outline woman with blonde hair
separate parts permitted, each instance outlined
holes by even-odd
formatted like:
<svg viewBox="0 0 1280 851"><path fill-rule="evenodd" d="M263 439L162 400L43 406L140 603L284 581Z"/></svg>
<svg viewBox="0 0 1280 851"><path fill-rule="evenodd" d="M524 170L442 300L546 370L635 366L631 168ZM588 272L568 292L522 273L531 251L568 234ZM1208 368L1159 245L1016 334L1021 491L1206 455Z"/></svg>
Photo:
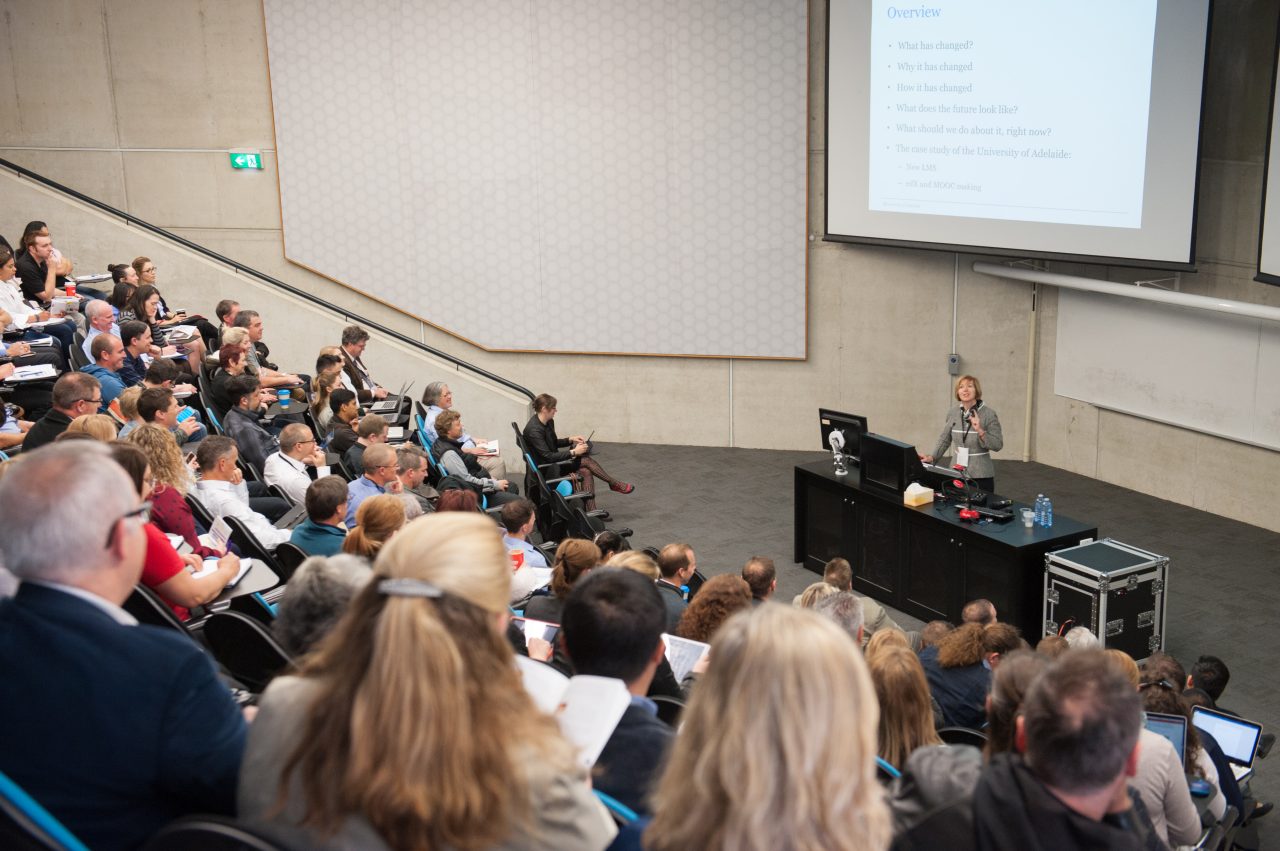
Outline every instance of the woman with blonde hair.
<svg viewBox="0 0 1280 851"><path fill-rule="evenodd" d="M87 434L96 440L104 442L114 441L118 435L117 424L113 418L105 414L84 414L73 419L65 432Z"/></svg>
<svg viewBox="0 0 1280 851"><path fill-rule="evenodd" d="M873 656L868 656L867 663L880 707L879 732L879 756L895 767L904 767L908 758L918 747L943 744L935 731L930 693L923 669L916 654L906 647L886 647Z"/></svg>
<svg viewBox="0 0 1280 851"><path fill-rule="evenodd" d="M645 552L637 550L626 550L614 554L607 562L605 566L627 569L637 572L655 581L659 579L661 575L657 562Z"/></svg>
<svg viewBox="0 0 1280 851"><path fill-rule="evenodd" d="M897 648L910 649L910 641L903 631L895 629L882 629L873 634L867 642L863 653L869 664L873 657L883 652Z"/></svg>
<svg viewBox="0 0 1280 851"><path fill-rule="evenodd" d="M151 522L164 533L180 535L194 553L204 558L218 558L224 553L201 542L194 517L185 497L194 480L173 435L165 428L148 422L130 432L125 441L141 450L147 459L154 479L154 488L151 497Z"/></svg>
<svg viewBox="0 0 1280 851"><path fill-rule="evenodd" d="M576 582L600 564L601 550L593 542L582 539L565 539L557 547L552 567L551 596L537 596L530 599L524 610L525 617L559 624L563 611L564 603Z"/></svg>
<svg viewBox="0 0 1280 851"><path fill-rule="evenodd" d="M868 671L854 642L833 623L811 612L785 606L765 605L731 617L712 641L711 661L682 716L681 732L653 797L655 817L642 836L645 851L684 851L690 849L749 851L860 851L886 848L890 839L889 813L876 778L876 733L879 712ZM792 724L795 707L804 707L804 724Z"/></svg>
<svg viewBox="0 0 1280 851"><path fill-rule="evenodd" d="M238 794L239 817L301 827L310 833L310 847L424 849L602 849L615 833L611 819L591 793L587 777L553 719L539 712L523 687L505 632L511 572L507 554L491 520L476 513L429 514L412 522L379 552L371 582L355 597L340 623L301 664L300 675L276 678L262 696L242 764Z"/></svg>
<svg viewBox="0 0 1280 851"><path fill-rule="evenodd" d="M811 584L800 594L794 598L793 605L799 608L812 609L818 602L827 597L839 593L839 589L823 580Z"/></svg>
<svg viewBox="0 0 1280 851"><path fill-rule="evenodd" d="M347 534L341 550L345 553L361 556L372 560L383 547L406 523L404 503L397 495L381 494L368 498L362 502L356 512L356 525Z"/></svg>

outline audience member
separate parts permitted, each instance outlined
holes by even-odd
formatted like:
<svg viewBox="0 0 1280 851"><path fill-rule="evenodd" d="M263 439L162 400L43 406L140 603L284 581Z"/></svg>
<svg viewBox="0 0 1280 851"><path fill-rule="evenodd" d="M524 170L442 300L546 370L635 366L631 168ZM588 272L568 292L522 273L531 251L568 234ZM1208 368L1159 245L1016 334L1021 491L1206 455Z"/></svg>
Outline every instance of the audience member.
<svg viewBox="0 0 1280 851"><path fill-rule="evenodd" d="M16 259L16 271L20 283L24 299L48 304L55 296L65 295L57 289L57 279L60 273L60 264L50 258L54 251L51 239L48 235L35 234L26 244L26 250L19 253Z"/></svg>
<svg viewBox="0 0 1280 851"><path fill-rule="evenodd" d="M22 419L15 412L11 414L8 405L0 403L0 451L6 451L21 446L27 434L34 423L28 420Z"/></svg>
<svg viewBox="0 0 1280 851"><path fill-rule="evenodd" d="M102 401L98 412L105 412L107 408L126 388L126 384L119 371L125 358L125 348L117 337L109 333L104 333L95 337L91 350L93 362L83 367L81 371L96 378L100 383Z"/></svg>
<svg viewBox="0 0 1280 851"><path fill-rule="evenodd" d="M974 623L984 626L997 622L997 613L996 608L992 602L984 598L979 598L966 603L962 610L961 623Z"/></svg>
<svg viewBox="0 0 1280 851"><path fill-rule="evenodd" d="M656 561L645 551L629 550L617 553L608 560L607 565L635 571L655 582L660 578L661 573Z"/></svg>
<svg viewBox="0 0 1280 851"><path fill-rule="evenodd" d="M121 323L130 320L136 320L146 323L151 333L151 345L159 348L162 356L176 353L187 358L184 369L194 374L197 365L203 359L205 350L202 340L196 335L175 348L169 347L165 328L177 320L165 320L160 295L155 287L144 283L134 291L120 317Z"/></svg>
<svg viewBox="0 0 1280 851"><path fill-rule="evenodd" d="M295 660L314 650L339 622L353 599L370 581L372 572L367 560L341 554L325 557L312 556L305 560L292 575L277 606L276 616L271 625L271 632L283 649Z"/></svg>
<svg viewBox="0 0 1280 851"><path fill-rule="evenodd" d="M1009 754L996 755L981 776L973 800L976 847L1025 849L1076 848L1154 848L1160 846L1141 802L1125 788L1137 767L1139 734L1143 724L1140 701L1123 677L1113 671L1098 651L1082 650L1065 654L1036 679L1028 692L1014 737L1024 758ZM972 847L953 834L941 842L955 848Z"/></svg>
<svg viewBox="0 0 1280 851"><path fill-rule="evenodd" d="M666 611L666 632L674 633L687 606L684 588L696 572L696 556L691 546L683 541L667 544L659 553L657 562L661 575L657 581L657 587L661 594Z"/></svg>
<svg viewBox="0 0 1280 851"><path fill-rule="evenodd" d="M151 352L150 331L145 323L134 320L122 322L119 327L121 340L124 346L125 354L119 370L120 376L128 387L141 385L149 367L143 357Z"/></svg>
<svg viewBox="0 0 1280 851"><path fill-rule="evenodd" d="M434 510L432 500L438 497L438 493L425 483L429 472L429 464L427 456L422 448L413 444L405 443L396 447L397 474L403 487L403 491L400 496L405 505L407 519L411 520Z"/></svg>
<svg viewBox="0 0 1280 851"><path fill-rule="evenodd" d="M975 623L966 624L949 633L938 646L925 649L920 655L932 693L942 711L946 726L961 726L976 729L981 727L985 719L985 701L989 688L991 673L996 669L1003 654L1019 649L1021 642L1016 629L1010 625L997 622L984 627Z"/></svg>
<svg viewBox="0 0 1280 851"><path fill-rule="evenodd" d="M1037 652L1014 650L1007 654L993 674L990 692L986 699L987 737L984 753L988 760L996 754L1017 752L1016 741L1016 721L1019 716L1026 695L1035 680L1052 661Z"/></svg>
<svg viewBox="0 0 1280 851"><path fill-rule="evenodd" d="M364 499L383 493L399 494L403 492L403 487L396 474L397 468L395 451L387 444L372 444L366 451L364 473L348 484L348 506L345 521L350 530L356 523L356 513Z"/></svg>
<svg viewBox="0 0 1280 851"><path fill-rule="evenodd" d="M880 708L878 755L894 767L905 765L909 756L920 747L943 744L935 731L929 688L918 657L909 648L891 647L866 660Z"/></svg>
<svg viewBox="0 0 1280 851"><path fill-rule="evenodd" d="M819 602L827 597L841 593L836 587L824 581L809 584L802 593L793 598L792 605L799 608L814 608Z"/></svg>
<svg viewBox="0 0 1280 851"><path fill-rule="evenodd" d="M52 318L48 310L35 308L28 304L21 284L17 277L14 257L8 249L0 247L0 309L10 317L5 320L5 330L17 331L16 321L20 319L25 323L33 321L44 321ZM65 370L70 358L69 352L74 338L74 325L67 321L53 322L40 330L28 329L23 332L24 339L30 340L47 335L51 336L58 342L59 354L55 366Z"/></svg>
<svg viewBox="0 0 1280 851"><path fill-rule="evenodd" d="M666 656L662 638L668 613L653 583L629 570L603 569L579 580L565 601L560 624L565 649L576 673L623 680L632 698L596 762L592 779L592 786L642 815L649 815L649 796L673 739L673 730L657 717L657 705L646 696L657 669Z"/></svg>
<svg viewBox="0 0 1280 851"><path fill-rule="evenodd" d="M243 346L228 342L223 344L218 353L218 366L213 372L208 381L207 391L214 415L220 419L225 418L228 412L234 405L227 392L227 385L234 378L246 375L246 360ZM241 331L244 329L232 329Z"/></svg>
<svg viewBox="0 0 1280 851"><path fill-rule="evenodd" d="M751 590L753 605L758 605L772 598L776 590L776 570L774 560L763 556L754 556L749 558L742 570L742 577L747 583Z"/></svg>
<svg viewBox="0 0 1280 851"><path fill-rule="evenodd" d="M1036 652L1050 660L1054 660L1072 648L1065 638L1055 635L1050 635L1041 639L1036 646Z"/></svg>
<svg viewBox="0 0 1280 851"><path fill-rule="evenodd" d="M558 546L553 563L550 587L552 594L532 597L523 610L526 618L560 624L565 603L576 583L600 564L600 551L592 542L580 539L566 539Z"/></svg>
<svg viewBox="0 0 1280 851"><path fill-rule="evenodd" d="M197 497L214 518L226 516L239 519L260 545L269 550L290 539L290 530L277 528L264 516L251 507L248 490L237 464L238 450L233 440L221 435L213 435L202 442L197 453L197 463L202 477L195 487Z"/></svg>
<svg viewBox="0 0 1280 851"><path fill-rule="evenodd" d="M436 512L458 512L473 513L479 511L479 497L473 492L459 487L443 490L437 502Z"/></svg>
<svg viewBox="0 0 1280 851"><path fill-rule="evenodd" d="M334 414L329 404L331 393L341 387L341 373L340 366L336 372L322 371L312 379L311 394L309 406L312 415L321 434L327 433ZM321 355L321 360L326 356Z"/></svg>
<svg viewBox="0 0 1280 851"><path fill-rule="evenodd" d="M1218 769L1203 745L1201 731L1192 723L1190 706L1180 697L1186 680L1185 670L1175 658L1157 651L1143 663L1138 688L1144 711L1180 716L1186 719L1186 737L1181 774L1203 778L1213 786L1216 792L1210 797L1208 808L1215 818L1221 819L1228 802L1221 786ZM1170 820L1170 833L1185 837L1187 831Z"/></svg>
<svg viewBox="0 0 1280 851"><path fill-rule="evenodd" d="M213 601L240 570L240 563L237 555L229 553L218 558L214 571L199 578L190 572L204 568L203 557L194 553L183 555L178 553L163 531L151 521L143 527L146 534L146 552L140 582L151 589L172 608L179 619L188 620L191 608ZM133 444L117 442L110 447L113 458L129 475L140 498L147 504L152 494L154 480L151 469L144 453Z"/></svg>
<svg viewBox="0 0 1280 851"><path fill-rule="evenodd" d="M861 597L864 616L863 647L879 631L885 629L901 630L900 626L890 617L885 608L876 600L865 596ZM846 559L837 557L828 562L824 570L824 581L843 591L852 591L853 568Z"/></svg>
<svg viewBox="0 0 1280 851"><path fill-rule="evenodd" d="M396 494L380 494L365 499L360 505L356 513L356 525L348 531L343 546L344 553L363 557L372 561L387 542L404 526L406 521L403 503Z"/></svg>
<svg viewBox="0 0 1280 851"><path fill-rule="evenodd" d="M518 499L518 489L506 479L495 479L490 477L475 457L462 451L461 436L464 430L460 415L456 410L443 411L436 419L437 437L429 450L444 474L467 488L485 496L491 503L500 505Z"/></svg>
<svg viewBox="0 0 1280 851"><path fill-rule="evenodd" d="M502 505L500 516L500 521L504 529L503 544L509 552L520 551L523 563L531 567L544 568L548 566L544 553L528 541L529 537L536 527L536 512L534 504L528 499L520 498Z"/></svg>
<svg viewBox="0 0 1280 851"><path fill-rule="evenodd" d="M127 388L117 399L117 404L120 414L124 421L117 435L119 439L124 439L136 429L144 424L140 417L138 410L138 404L143 388L136 386Z"/></svg>
<svg viewBox="0 0 1280 851"><path fill-rule="evenodd" d="M345 519L347 511L347 482L338 476L332 475L318 478L310 484L305 494L304 502L308 517L292 530L290 541L310 556L331 556L341 552L347 533Z"/></svg>
<svg viewBox="0 0 1280 851"><path fill-rule="evenodd" d="M453 395L448 385L444 382L436 381L428 384L423 393L422 402L426 409L424 420L425 430L429 443L433 443L437 434L435 426L438 415L444 411L452 409ZM507 477L505 465L499 455L486 452L479 445L491 442L486 438L477 438L464 431L460 437L461 451L474 457L484 469L489 478L502 479Z"/></svg>
<svg viewBox="0 0 1280 851"><path fill-rule="evenodd" d="M699 591L690 601L681 619L677 632L679 636L692 640L709 643L712 637L728 617L741 610L751 606L751 590L745 581L738 576L723 574L709 578Z"/></svg>
<svg viewBox="0 0 1280 851"><path fill-rule="evenodd" d="M110 442L116 440L118 436L116 421L111 417L104 414L84 414L74 418L63 434L83 433L96 440L104 442Z"/></svg>
<svg viewBox="0 0 1280 851"><path fill-rule="evenodd" d="M147 458L154 484L150 498L152 522L165 534L180 535L191 551L205 559L220 558L225 552L201 542L193 513L185 498L194 484L194 478L172 434L167 430L153 424L144 424L130 432L126 442L139 448Z"/></svg>
<svg viewBox="0 0 1280 851"><path fill-rule="evenodd" d="M341 456L356 442L357 438L353 425L359 419L359 407L357 399L353 392L343 387L333 391L330 398L330 407L333 412L331 423L331 434L326 449Z"/></svg>
<svg viewBox="0 0 1280 851"><path fill-rule="evenodd" d="M219 322L218 330L219 340L227 329L233 326L240 310L240 304L236 301L232 299L221 299L215 307L215 315Z"/></svg>
<svg viewBox="0 0 1280 851"><path fill-rule="evenodd" d="M850 592L837 592L819 601L814 607L814 612L833 621L861 647L864 640L864 599Z"/></svg>
<svg viewBox="0 0 1280 851"><path fill-rule="evenodd" d="M240 310L234 321L235 327L241 327L248 331L250 346L246 352L249 364L247 371L256 376L264 388L290 388L303 386L305 382L303 378L296 374L281 372L275 364L268 361L269 351L263 340L264 326L261 316L256 310Z"/></svg>
<svg viewBox="0 0 1280 851"><path fill-rule="evenodd" d="M1101 644L1097 636L1088 627L1082 626L1077 626L1070 629L1063 637L1071 649L1099 649Z"/></svg>
<svg viewBox="0 0 1280 851"><path fill-rule="evenodd" d="M299 676L277 677L264 693L250 736L239 784L239 816L300 827L313 834L313 843L364 848L454 848L599 849L607 845L615 830L554 720L538 711L522 685L505 632L511 568L490 520L482 516L452 513L421 517L380 552L371 581L357 595L330 637L301 663Z"/></svg>
<svg viewBox="0 0 1280 851"><path fill-rule="evenodd" d="M593 541L600 548L602 555L602 561L606 561L615 554L622 551L626 548L626 543L624 538L616 532L609 530L605 530L598 533L594 536Z"/></svg>
<svg viewBox="0 0 1280 851"><path fill-rule="evenodd" d="M14 598L0 602L0 678L12 699L0 701L0 727L10 732L0 753L0 769L91 848L137 848L171 819L194 813L234 814L234 791L244 743L245 723L199 644L173 632L141 626L120 607L140 578L146 543L145 510L127 476L99 443L78 442L44 449L11 466L0 485L0 513L7 527L0 543L4 563L22 582Z"/></svg>
<svg viewBox="0 0 1280 851"><path fill-rule="evenodd" d="M580 478L582 490L591 494L595 492L594 480L598 478L608 484L613 491L625 494L634 492L634 485L614 478L591 456L591 446L581 434L559 439L556 433L554 419L558 403L556 399L548 394L540 394L533 400L534 414L525 425L522 435L529 453L537 465L558 464L557 477L571 471ZM592 496L583 501L584 510L596 510L595 500Z"/></svg>
<svg viewBox="0 0 1280 851"><path fill-rule="evenodd" d="M179 420L184 408L171 390L163 388L145 388L139 396L138 407L139 416L144 423L152 423L169 431L180 445L192 440L202 427L192 416Z"/></svg>
<svg viewBox="0 0 1280 851"><path fill-rule="evenodd" d="M1216 705L1229 681L1230 677L1230 672L1227 666L1219 657L1211 655L1201 655L1192 666L1188 686L1202 689L1208 696L1214 704L1209 708L1218 708Z"/></svg>
<svg viewBox="0 0 1280 851"><path fill-rule="evenodd" d="M357 395L359 401L364 402L385 399L388 395L386 390L374 381L362 360L370 336L367 331L357 325L350 325L343 329L341 337L341 349L343 360L344 387Z"/></svg>
<svg viewBox="0 0 1280 851"><path fill-rule="evenodd" d="M223 428L226 435L234 440L244 460L260 473L264 470L266 459L280 449L279 441L261 425L263 401L260 394L259 380L249 374L231 378L226 385L227 395L232 404L223 421Z"/></svg>
<svg viewBox="0 0 1280 851"><path fill-rule="evenodd" d="M166 328L181 324L194 325L202 339L208 339L216 342L218 330L201 315L188 316L184 310L172 311L161 296L158 302L157 317L160 324ZM140 256L131 261L138 278L139 287L148 286L156 288L157 284L158 268L148 257ZM201 352L196 361L203 360L203 342L200 343Z"/></svg>
<svg viewBox="0 0 1280 851"><path fill-rule="evenodd" d="M291 423L282 429L279 438L279 450L268 456L263 466L263 479L267 484L278 486L295 505L304 504L306 492L312 481L306 467L318 468L325 465L325 454L318 447L314 436L309 427L301 423Z"/></svg>
<svg viewBox="0 0 1280 851"><path fill-rule="evenodd" d="M97 379L85 373L71 372L60 376L54 385L50 410L30 428L24 441L24 454L50 443L68 427L73 419L84 414L97 412L102 403L101 386Z"/></svg>
<svg viewBox="0 0 1280 851"><path fill-rule="evenodd" d="M864 657L869 660L879 653L884 652L892 648L912 648L907 634L899 630L881 630L867 640L864 650Z"/></svg>
<svg viewBox="0 0 1280 851"><path fill-rule="evenodd" d="M99 335L108 333L120 338L120 328L115 322L115 315L111 306L102 300L95 299L87 302L84 308L84 314L86 322L86 331L81 350L90 361L96 360L91 349L92 343Z"/></svg>
<svg viewBox="0 0 1280 851"><path fill-rule="evenodd" d="M935 620L926 624L920 634L920 652L929 647L936 647L956 627L947 621Z"/></svg>
<svg viewBox="0 0 1280 851"><path fill-rule="evenodd" d="M371 413L364 416L360 419L355 429L357 440L343 454L343 462L352 476L358 476L364 473L363 455L366 449L373 444L386 444L389 427L387 420L380 415Z"/></svg>
<svg viewBox="0 0 1280 851"><path fill-rule="evenodd" d="M642 835L647 851L684 851L688 849L884 849L890 838L889 814L875 776L877 707L871 681L857 647L831 623L809 612L785 606L766 606L733 617L713 640L710 663L683 715L680 734L653 796L654 819L646 830L638 823L622 837ZM803 707L804 724L793 724L795 707ZM706 591L706 587L693 599L695 605Z"/></svg>

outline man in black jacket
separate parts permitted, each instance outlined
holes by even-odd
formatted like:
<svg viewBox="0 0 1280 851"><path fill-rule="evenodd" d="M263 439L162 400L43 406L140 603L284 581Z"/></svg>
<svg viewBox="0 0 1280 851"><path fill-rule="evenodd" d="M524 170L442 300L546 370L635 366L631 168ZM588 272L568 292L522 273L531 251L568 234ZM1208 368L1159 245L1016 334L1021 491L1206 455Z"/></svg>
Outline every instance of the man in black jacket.
<svg viewBox="0 0 1280 851"><path fill-rule="evenodd" d="M52 396L52 407L28 432L23 444L24 452L28 453L54 440L59 435L67 429L73 419L81 415L96 413L102 403L101 385L98 380L89 374L78 372L69 372L62 375L54 385Z"/></svg>
<svg viewBox="0 0 1280 851"><path fill-rule="evenodd" d="M634 571L601 568L578 580L566 601L561 620L564 647L577 673L620 679L626 684L633 698L597 761L592 785L643 815L650 813L647 799L673 739L673 730L657 718L657 704L645 697L665 650L661 636L666 626L666 609L653 583Z"/></svg>

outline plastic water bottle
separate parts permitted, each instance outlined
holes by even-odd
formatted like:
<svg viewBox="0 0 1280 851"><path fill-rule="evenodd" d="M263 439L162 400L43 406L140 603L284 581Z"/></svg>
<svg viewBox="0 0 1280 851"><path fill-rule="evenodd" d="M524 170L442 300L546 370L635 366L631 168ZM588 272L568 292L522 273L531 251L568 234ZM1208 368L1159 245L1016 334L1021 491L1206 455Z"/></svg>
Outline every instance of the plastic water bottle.
<svg viewBox="0 0 1280 851"><path fill-rule="evenodd" d="M1043 525L1050 528L1053 524L1053 506L1050 498L1046 496L1044 499L1044 521Z"/></svg>
<svg viewBox="0 0 1280 851"><path fill-rule="evenodd" d="M1045 502L1045 495L1039 494L1036 499L1034 505L1034 521L1036 526L1044 526L1045 512L1044 506Z"/></svg>

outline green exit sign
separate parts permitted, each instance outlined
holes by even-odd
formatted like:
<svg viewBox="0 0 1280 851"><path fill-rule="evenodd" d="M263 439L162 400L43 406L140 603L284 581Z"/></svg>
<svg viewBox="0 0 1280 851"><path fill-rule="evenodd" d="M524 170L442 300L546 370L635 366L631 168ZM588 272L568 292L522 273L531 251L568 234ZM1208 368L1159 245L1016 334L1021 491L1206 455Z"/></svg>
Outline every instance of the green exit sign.
<svg viewBox="0 0 1280 851"><path fill-rule="evenodd" d="M259 152L230 152L229 155L231 166L235 169L255 169L259 170L263 169L262 156Z"/></svg>

